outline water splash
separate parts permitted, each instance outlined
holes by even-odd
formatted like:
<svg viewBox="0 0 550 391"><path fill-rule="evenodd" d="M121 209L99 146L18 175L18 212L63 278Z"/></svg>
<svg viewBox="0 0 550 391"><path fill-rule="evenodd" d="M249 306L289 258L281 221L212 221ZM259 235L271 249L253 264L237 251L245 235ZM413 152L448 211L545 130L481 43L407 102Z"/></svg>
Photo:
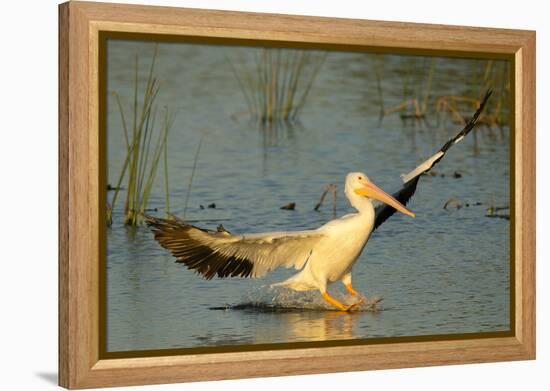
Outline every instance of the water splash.
<svg viewBox="0 0 550 391"><path fill-rule="evenodd" d="M239 303L235 304L227 304L224 306L209 308L212 310L241 310L259 312L281 312L306 311L331 311L336 309L326 302L317 291L298 292L287 288L279 287L275 287L268 285L262 285L249 290ZM380 303L383 299L381 296L374 296L369 298L364 298L364 302L355 312L375 312L383 310ZM340 301L346 304L351 304L356 302L357 298L337 292L332 295Z"/></svg>

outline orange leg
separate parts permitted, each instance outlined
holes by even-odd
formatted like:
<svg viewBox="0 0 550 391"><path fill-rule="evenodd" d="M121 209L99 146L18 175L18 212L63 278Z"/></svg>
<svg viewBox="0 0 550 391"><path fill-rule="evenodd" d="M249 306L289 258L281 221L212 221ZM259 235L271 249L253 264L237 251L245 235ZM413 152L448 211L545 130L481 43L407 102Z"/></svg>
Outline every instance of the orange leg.
<svg viewBox="0 0 550 391"><path fill-rule="evenodd" d="M359 292L356 291L353 287L351 283L347 284L345 284L345 286L348 292L354 296L361 296Z"/></svg>
<svg viewBox="0 0 550 391"><path fill-rule="evenodd" d="M358 303L355 304L358 305L363 304L365 300L364 296L354 289L351 283L347 284L345 284L345 286L347 290L351 295L360 297L360 299Z"/></svg>
<svg viewBox="0 0 550 391"><path fill-rule="evenodd" d="M334 298L327 292L323 292L322 295L325 300L332 305L343 311L350 311L355 309L361 302L352 304L350 305L346 305Z"/></svg>

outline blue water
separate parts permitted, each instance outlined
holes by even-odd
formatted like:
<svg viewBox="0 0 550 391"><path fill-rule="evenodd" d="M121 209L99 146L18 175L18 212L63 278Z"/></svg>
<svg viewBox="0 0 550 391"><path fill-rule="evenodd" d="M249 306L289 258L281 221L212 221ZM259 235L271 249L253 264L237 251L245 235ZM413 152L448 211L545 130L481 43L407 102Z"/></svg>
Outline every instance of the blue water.
<svg viewBox="0 0 550 391"><path fill-rule="evenodd" d="M293 270L278 270L260 280L234 279L205 281L175 260L153 240L152 234L144 227L132 229L122 225L123 191L114 211L114 224L107 230L107 351L115 351L402 336L501 331L510 329L509 316L509 220L485 217L486 207L509 205L509 128L491 129L480 127L453 149L434 170L440 175L422 178L410 207L417 215L416 220L397 214L375 232L353 270L354 287L369 297L384 297L377 310L346 314L326 310L318 292L296 293L268 288L270 284L288 278ZM186 216L198 225L214 229L221 221L230 232L254 232L315 228L333 218L329 198L319 213L312 210L327 183L338 184L337 215L353 212L342 193L345 173L361 170L387 192L399 189L400 177L436 151L460 126L448 117L432 128L423 123L404 123L396 112L380 121L373 64L381 64L385 107L400 103L408 64L417 64L416 77L429 62L423 58L330 52L315 82L297 125L262 130L244 114L248 108L226 58L251 58L250 49L224 48L203 45L161 44L155 69L160 81L159 110L166 104L178 111L168 144L171 210L182 217L193 160L199 141L203 140ZM117 91L127 109L131 108L135 54L139 53L142 82L147 78L147 66L154 50L151 43L113 41L108 46L108 91ZM476 71L485 65L481 60L435 59L434 95L462 94ZM126 152L117 104L111 96L108 101L108 182L116 183ZM215 310L210 308L247 303L305 308L291 311ZM163 215L164 197L161 168L148 207L159 208L158 215ZM459 209L442 209L445 202L453 197L463 204L483 203ZM346 299L341 284L332 285L333 294ZM296 202L296 211L285 211L278 208L290 202ZM215 202L216 209L199 208ZM463 177L453 178L455 170Z"/></svg>

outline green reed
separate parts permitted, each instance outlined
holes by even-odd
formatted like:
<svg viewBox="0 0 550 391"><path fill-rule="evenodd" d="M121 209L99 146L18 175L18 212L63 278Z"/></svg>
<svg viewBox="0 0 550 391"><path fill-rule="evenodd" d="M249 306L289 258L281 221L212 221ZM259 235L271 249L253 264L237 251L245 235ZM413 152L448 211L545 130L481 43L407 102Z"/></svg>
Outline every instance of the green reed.
<svg viewBox="0 0 550 391"><path fill-rule="evenodd" d="M379 120L383 119L385 112L383 89L382 85L383 71L382 57L379 55L374 55L374 61L373 65L375 81L376 81L377 98L380 109L379 114Z"/></svg>
<svg viewBox="0 0 550 391"><path fill-rule="evenodd" d="M426 117L432 97L432 87L435 70L435 59L431 59L428 68L427 65L428 58L424 58L421 62L411 58L407 63L404 72L402 99L400 103L384 110L383 103L381 105L381 118L398 111L402 119L411 118L420 119ZM377 88L379 92L381 96L380 82L381 81L377 80ZM383 98L378 98L382 103ZM426 73L425 69L428 69Z"/></svg>
<svg viewBox="0 0 550 391"><path fill-rule="evenodd" d="M396 105L388 108L384 108L384 101L381 87L383 78L377 64L373 65L381 115L381 118L396 112L404 119L412 118L424 120L431 116L449 115L454 122L465 123L469 120L472 110L476 110L480 103L480 99L487 90L493 90L493 95L477 123L491 128L497 126L501 127L509 121L509 113L511 95L509 63L503 61L487 60L472 61L470 68L466 70L463 76L464 83L455 95L439 95L433 93L433 85L437 83L439 78L446 78L442 71L436 69L436 59L425 58L421 59L409 58L400 70L402 81L402 94L401 101Z"/></svg>
<svg viewBox="0 0 550 391"><path fill-rule="evenodd" d="M302 110L316 78L326 58L326 54L319 54L309 51L293 49L263 49L254 54L252 65L242 57L239 62L228 59L234 74L248 107L248 113L257 121L262 124L283 121L295 121Z"/></svg>
<svg viewBox="0 0 550 391"><path fill-rule="evenodd" d="M493 90L493 96L488 102L486 108L479 118L478 123L490 127L501 127L508 123L510 112L510 76L508 63L501 61L488 60L484 61L479 61L473 65L469 78L471 82L464 85L463 94L447 96L443 96L439 98L437 108L439 112L449 112L455 121L461 123L466 123L469 118L467 116L471 111L476 109L480 103L480 97L488 90Z"/></svg>
<svg viewBox="0 0 550 391"><path fill-rule="evenodd" d="M128 122L120 97L115 91L112 95L115 99L120 113L122 126L126 147L126 155L111 202L107 209L107 224L112 224L112 212L115 207L122 184L126 178L126 197L124 207L124 223L131 226L135 226L141 223L142 217L146 210L153 187L161 158L163 156L164 174L165 208L168 215L169 213L168 184L167 143L169 131L175 121L175 114L167 108L164 109L164 115L158 127L156 117L157 111L156 102L160 88L158 81L154 74L154 68L157 56L157 46L155 48L144 89L140 97L139 68L139 59L136 54L135 63L133 102L131 110L131 129L128 128Z"/></svg>
<svg viewBox="0 0 550 391"><path fill-rule="evenodd" d="M185 219L191 192L193 181L197 167L201 148L203 139L203 137L201 137L194 157L193 165L187 188L185 201L184 206L183 215L183 219L184 217Z"/></svg>

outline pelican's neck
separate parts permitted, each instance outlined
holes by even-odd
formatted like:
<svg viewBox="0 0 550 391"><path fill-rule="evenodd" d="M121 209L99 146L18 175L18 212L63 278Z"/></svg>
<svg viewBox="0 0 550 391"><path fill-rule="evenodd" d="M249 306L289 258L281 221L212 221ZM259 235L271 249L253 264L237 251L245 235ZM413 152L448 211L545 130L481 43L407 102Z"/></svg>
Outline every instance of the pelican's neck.
<svg viewBox="0 0 550 391"><path fill-rule="evenodd" d="M364 215L374 216L374 208L372 202L369 198L356 194L353 190L346 188L345 193L352 206L361 214Z"/></svg>

